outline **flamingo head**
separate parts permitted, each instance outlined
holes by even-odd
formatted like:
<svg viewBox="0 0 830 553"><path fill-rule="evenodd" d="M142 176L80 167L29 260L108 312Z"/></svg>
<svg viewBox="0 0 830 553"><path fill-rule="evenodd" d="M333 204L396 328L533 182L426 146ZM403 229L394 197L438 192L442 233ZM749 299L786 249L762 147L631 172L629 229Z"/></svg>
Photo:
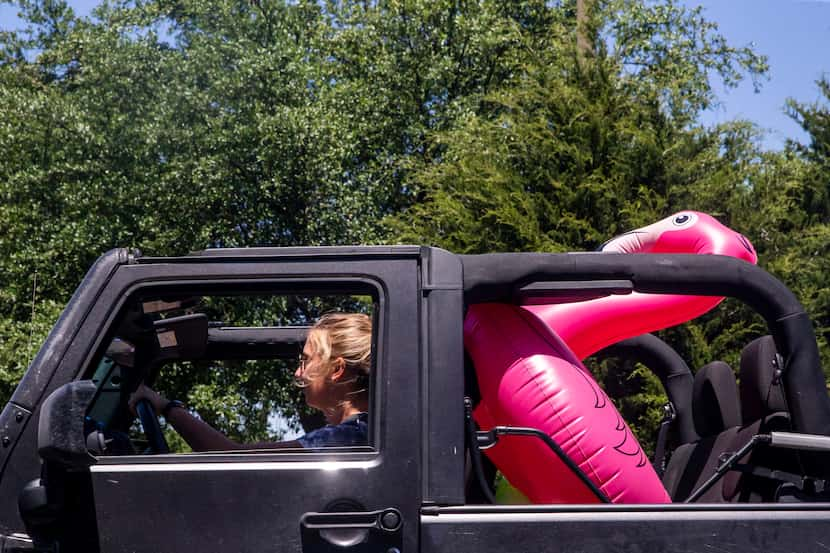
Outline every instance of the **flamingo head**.
<svg viewBox="0 0 830 553"><path fill-rule="evenodd" d="M708 214L692 211L682 211L655 223L617 236L600 246L599 251L623 253L677 253L726 255L742 259L753 264L757 262L757 254L748 239L741 234L723 225Z"/></svg>

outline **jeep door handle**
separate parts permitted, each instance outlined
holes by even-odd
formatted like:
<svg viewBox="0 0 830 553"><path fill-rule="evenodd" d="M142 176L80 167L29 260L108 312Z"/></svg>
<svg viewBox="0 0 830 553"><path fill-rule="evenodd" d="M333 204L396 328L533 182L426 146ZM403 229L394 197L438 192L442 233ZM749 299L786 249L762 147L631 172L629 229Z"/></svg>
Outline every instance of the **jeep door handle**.
<svg viewBox="0 0 830 553"><path fill-rule="evenodd" d="M301 524L310 529L364 528L368 529L373 528L386 531L397 531L402 523L402 517L397 509L390 508L378 511L358 512L305 513L301 519Z"/></svg>
<svg viewBox="0 0 830 553"><path fill-rule="evenodd" d="M376 511L352 512L306 513L301 517L300 524L304 545L310 545L315 542L319 545L325 544L339 548L354 548L358 549L373 544L378 545L383 544L387 547L399 547L403 522L401 514L397 509L390 508ZM313 547L308 550L318 550Z"/></svg>

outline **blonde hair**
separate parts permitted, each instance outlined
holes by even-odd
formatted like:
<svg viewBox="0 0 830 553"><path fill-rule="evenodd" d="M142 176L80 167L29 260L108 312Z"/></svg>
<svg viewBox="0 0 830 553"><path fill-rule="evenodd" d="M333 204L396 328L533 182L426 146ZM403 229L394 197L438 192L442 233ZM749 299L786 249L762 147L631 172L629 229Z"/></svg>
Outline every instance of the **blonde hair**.
<svg viewBox="0 0 830 553"><path fill-rule="evenodd" d="M353 377L343 382L355 382L357 390L353 393L364 391L368 386L368 379L371 367L372 325L371 320L367 315L358 313L328 313L323 315L309 331L307 341L311 343L313 350L321 357L320 369L307 377L327 377L334 369L332 360L339 358L344 359L346 371Z"/></svg>

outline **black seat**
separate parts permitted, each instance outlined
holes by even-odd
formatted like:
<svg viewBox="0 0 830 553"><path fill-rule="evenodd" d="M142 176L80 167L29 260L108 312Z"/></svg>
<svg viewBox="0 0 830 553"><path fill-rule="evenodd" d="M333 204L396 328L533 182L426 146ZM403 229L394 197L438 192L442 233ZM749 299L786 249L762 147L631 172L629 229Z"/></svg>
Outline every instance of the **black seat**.
<svg viewBox="0 0 830 553"><path fill-rule="evenodd" d="M781 361L772 336L763 336L750 343L742 352L739 388L743 423L729 448L731 452L737 451L751 440L754 435L777 431L790 431L790 419L781 378ZM726 501L761 502L776 501L778 487L783 483L802 472L797 453L791 450L773 449L761 444L740 461L738 469L727 473L723 479L723 491Z"/></svg>
<svg viewBox="0 0 830 553"><path fill-rule="evenodd" d="M740 428L740 417L737 385L733 371L727 363L720 361L715 361L704 366L695 374L693 390L692 407L695 430L701 438L697 441L679 446L673 453L662 481L674 502L684 501L692 492L713 475L718 466L721 455L728 450ZM722 480L699 498L700 502L724 502Z"/></svg>

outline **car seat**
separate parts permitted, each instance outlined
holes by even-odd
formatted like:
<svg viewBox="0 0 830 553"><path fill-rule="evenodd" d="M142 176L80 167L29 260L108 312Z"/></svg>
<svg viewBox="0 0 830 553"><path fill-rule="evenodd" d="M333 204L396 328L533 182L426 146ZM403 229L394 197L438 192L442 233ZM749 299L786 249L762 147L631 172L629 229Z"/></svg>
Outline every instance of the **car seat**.
<svg viewBox="0 0 830 553"><path fill-rule="evenodd" d="M743 425L735 436L729 450L737 451L751 440L753 436L774 431L791 431L789 414L782 382L782 361L771 336L764 336L755 340L743 349L741 359L739 388ZM725 500L735 502L762 502L775 501L777 490L782 483L789 482L800 484L802 472L797 452L793 450L775 449L761 443L755 449L742 459L736 468L723 477L723 492Z"/></svg>
<svg viewBox="0 0 830 553"><path fill-rule="evenodd" d="M700 369L695 375L692 396L693 422L700 439L691 443L684 444L675 449L669 462L664 476L663 482L673 501L677 502L684 501L702 484L713 475L719 464L722 455L732 443L740 428L740 417L738 397L738 389L733 370L728 364L722 361L713 361ZM706 492L698 501L704 502L725 502L722 493L722 484L718 483Z"/></svg>

